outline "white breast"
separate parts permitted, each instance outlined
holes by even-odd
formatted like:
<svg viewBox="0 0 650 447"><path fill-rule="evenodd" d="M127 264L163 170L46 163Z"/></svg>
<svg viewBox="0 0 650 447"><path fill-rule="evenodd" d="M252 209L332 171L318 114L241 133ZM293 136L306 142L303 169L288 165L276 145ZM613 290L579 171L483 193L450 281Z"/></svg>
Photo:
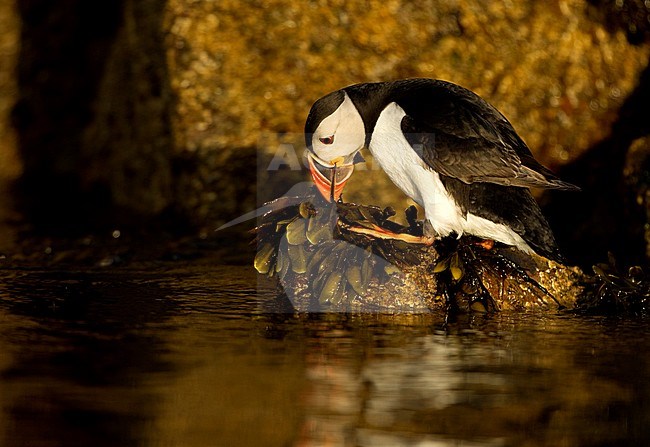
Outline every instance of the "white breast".
<svg viewBox="0 0 650 447"><path fill-rule="evenodd" d="M445 189L438 174L425 164L405 138L401 128L401 122L406 113L395 103L391 103L381 113L378 119L369 145L369 149L378 163L396 185L406 194L424 208L425 216L439 236L446 236L453 232L457 233L459 237L465 233L515 246L526 252L533 251L520 236L507 227L469 213L465 217L453 198Z"/></svg>

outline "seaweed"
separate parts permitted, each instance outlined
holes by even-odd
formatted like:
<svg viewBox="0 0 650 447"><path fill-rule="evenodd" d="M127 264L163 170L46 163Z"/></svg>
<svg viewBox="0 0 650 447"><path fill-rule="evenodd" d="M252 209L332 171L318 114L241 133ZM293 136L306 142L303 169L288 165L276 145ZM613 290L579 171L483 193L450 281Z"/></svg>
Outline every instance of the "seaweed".
<svg viewBox="0 0 650 447"><path fill-rule="evenodd" d="M630 315L646 315L650 310L650 275L641 266L632 266L628 268L619 267L612 253L609 253L607 263L599 263L592 267L594 275L584 278L585 291L576 304L576 311L591 314L613 315L617 314Z"/></svg>

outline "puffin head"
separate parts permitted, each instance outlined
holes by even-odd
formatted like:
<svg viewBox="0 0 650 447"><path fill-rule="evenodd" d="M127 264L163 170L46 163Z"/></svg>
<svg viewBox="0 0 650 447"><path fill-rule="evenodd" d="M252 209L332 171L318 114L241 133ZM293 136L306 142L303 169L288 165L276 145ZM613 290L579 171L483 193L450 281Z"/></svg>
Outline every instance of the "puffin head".
<svg viewBox="0 0 650 447"><path fill-rule="evenodd" d="M363 120L355 105L344 90L339 90L326 95L315 102L310 111L305 124L305 135L307 150L307 156L312 177L318 189L325 199L335 201L339 199L345 184L352 174L354 169L354 164L364 161L359 152L365 146L365 129Z"/></svg>

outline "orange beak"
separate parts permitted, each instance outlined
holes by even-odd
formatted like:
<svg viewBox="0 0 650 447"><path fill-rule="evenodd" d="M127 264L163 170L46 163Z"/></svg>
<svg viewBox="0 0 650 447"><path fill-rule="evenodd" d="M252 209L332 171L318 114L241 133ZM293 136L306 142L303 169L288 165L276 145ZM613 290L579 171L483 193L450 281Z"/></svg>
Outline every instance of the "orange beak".
<svg viewBox="0 0 650 447"><path fill-rule="evenodd" d="M351 176L354 170L354 164L337 166L335 163L333 168L329 168L321 165L308 153L307 157L308 159L310 172L313 180L317 188L321 194L326 200L335 202L339 200L346 183Z"/></svg>

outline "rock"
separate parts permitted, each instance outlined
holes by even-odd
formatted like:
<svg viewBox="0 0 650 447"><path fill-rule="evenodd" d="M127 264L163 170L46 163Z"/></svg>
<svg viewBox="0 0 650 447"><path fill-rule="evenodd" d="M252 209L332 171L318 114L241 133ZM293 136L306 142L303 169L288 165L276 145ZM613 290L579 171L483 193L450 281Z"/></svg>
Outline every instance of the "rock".
<svg viewBox="0 0 650 447"><path fill-rule="evenodd" d="M396 233L422 234L421 224L416 223L412 210L408 212L411 225L406 228L390 220L394 212L376 207L342 203L333 206L312 195L299 204L278 208L266 214L256 230L258 249L254 267L261 273L277 278L279 289L298 311L359 312L377 311L386 312L461 312L534 311L555 312L561 309L572 309L582 291L583 273L578 269L561 265L538 256L531 256L509 247L484 248L474 238L465 236L459 240L448 237L430 246L380 238L349 230L353 227L382 228Z"/></svg>
<svg viewBox="0 0 650 447"><path fill-rule="evenodd" d="M13 206L13 195L9 184L17 179L22 170L22 164L18 155L15 130L10 125L9 117L17 96L16 81L14 74L18 55L19 27L18 18L11 2L0 2L0 197L3 197L0 201L0 263L6 263L7 258L5 254L13 245L18 236L16 230L8 222L17 220Z"/></svg>
<svg viewBox="0 0 650 447"><path fill-rule="evenodd" d="M19 33L18 18L10 2L1 2L0 7L0 136L0 183L15 179L21 173L21 164L18 157L14 130L10 125L9 116L17 96L16 81L14 74L18 52ZM0 204L0 217L2 213L2 204Z"/></svg>
<svg viewBox="0 0 650 447"><path fill-rule="evenodd" d="M550 6L530 0L497 3L432 1L418 4L398 0L369 4L363 1L298 3L285 0L255 2L194 0L95 2L73 0L62 5L23 0L16 3L22 22L19 63L18 101L13 114L25 170L23 183L35 207L66 208L58 217L117 207L124 218L139 222L142 216L173 215L178 222L212 228L252 208L252 204L286 192L284 181L277 186L267 171L274 156L292 147L291 169L300 169L303 121L312 102L323 94L351 83L420 76L448 79L476 91L504 112L541 161L553 168L573 160L607 135L619 109L647 63L649 47L629 44L623 32L606 27L592 12L600 9L581 0L566 0ZM370 172L357 174L349 186L348 200L403 207L406 199L369 163ZM259 158L263 172L254 172Z"/></svg>
<svg viewBox="0 0 650 447"><path fill-rule="evenodd" d="M624 31L630 43L639 44L647 40L650 35L650 6L645 0L589 0L589 3L594 6L589 11L593 16L606 25L607 29L611 32Z"/></svg>
<svg viewBox="0 0 650 447"><path fill-rule="evenodd" d="M646 137L635 139L631 144L628 151L623 172L625 186L628 193L628 209L635 211L640 215L637 219L632 219L629 223L636 226L630 228L634 234L638 234L638 241L645 239L645 257L650 260L650 137Z"/></svg>

